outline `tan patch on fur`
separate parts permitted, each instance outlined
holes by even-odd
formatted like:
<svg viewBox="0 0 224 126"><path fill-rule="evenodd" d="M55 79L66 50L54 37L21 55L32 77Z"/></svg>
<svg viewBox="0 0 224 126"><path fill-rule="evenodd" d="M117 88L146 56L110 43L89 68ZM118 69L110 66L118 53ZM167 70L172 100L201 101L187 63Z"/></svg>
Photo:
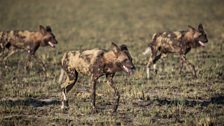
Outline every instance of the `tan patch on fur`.
<svg viewBox="0 0 224 126"><path fill-rule="evenodd" d="M33 43L38 43L42 40L44 36L39 32L22 31L17 31L19 32L14 31L10 31L8 34L8 39L9 39L11 44L17 47L22 48L27 48L27 49L29 48L25 46L28 45L32 42ZM14 34L17 33L18 35L18 36ZM17 37L22 37L20 38Z"/></svg>
<svg viewBox="0 0 224 126"><path fill-rule="evenodd" d="M68 64L68 68L69 70L74 68L78 71L77 72L84 74L89 74L91 73L91 69L93 65L97 62L98 56L102 54L103 52L102 50L98 49L93 49L91 50L87 50L82 52L78 51L74 52L68 52L68 60L69 58ZM63 58L62 60L64 60Z"/></svg>
<svg viewBox="0 0 224 126"><path fill-rule="evenodd" d="M106 64L112 62L116 60L116 56L114 52L112 51L110 51L104 54L104 60Z"/></svg>
<svg viewBox="0 0 224 126"><path fill-rule="evenodd" d="M193 38L198 38L201 34L202 33L196 32L195 32L193 36Z"/></svg>
<svg viewBox="0 0 224 126"><path fill-rule="evenodd" d="M183 35L179 32L172 32L176 35L176 39L179 40L182 36Z"/></svg>
<svg viewBox="0 0 224 126"><path fill-rule="evenodd" d="M194 32L192 31L188 31L184 36L185 40L190 41L194 40L193 39Z"/></svg>
<svg viewBox="0 0 224 126"><path fill-rule="evenodd" d="M42 40L44 36L39 32L35 32L23 31L24 32L20 31L19 34L20 35L25 37L24 42L26 43L31 41L34 40L34 42L37 42L41 40L41 38Z"/></svg>

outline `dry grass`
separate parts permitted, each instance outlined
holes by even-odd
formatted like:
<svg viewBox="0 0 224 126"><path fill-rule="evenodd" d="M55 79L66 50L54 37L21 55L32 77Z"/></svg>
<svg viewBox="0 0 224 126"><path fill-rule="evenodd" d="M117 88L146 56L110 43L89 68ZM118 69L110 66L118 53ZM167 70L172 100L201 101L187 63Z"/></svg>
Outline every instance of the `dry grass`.
<svg viewBox="0 0 224 126"><path fill-rule="evenodd" d="M23 68L25 54L17 54L9 59L7 66L0 64L0 125L214 125L224 125L224 114L224 63L224 19L223 15L224 9L222 0L200 0L196 1L192 0L184 1L174 0L166 1L160 0L154 1L145 0L131 1L125 0L121 1L115 0L68 0L62 1L58 0L38 1L32 0L28 1L22 0L6 0L0 2L0 30L23 29L28 29L33 30L38 28L39 24L46 25L51 25L55 33L59 43L56 49L41 48L37 53L46 62L48 69L46 73L42 72L39 64L33 62L31 70L26 72ZM74 50L99 47L109 49L112 41L127 44L137 67L137 71L134 75L129 77L124 74L117 74L115 80L121 94L121 102L117 114L111 116L110 112L113 99L113 92L102 77L97 88L97 106L101 108L99 113L95 114L91 114L90 97L90 88L87 77L80 77L78 83L69 95L70 101L70 108L69 112L65 113L60 110L60 86L57 82L60 70L59 62L63 52L70 50ZM152 79L146 81L145 65L148 58L141 55L154 32L186 29L188 24L195 26L200 23L203 23L208 34L209 42L206 47L193 50L187 57L190 61L196 65L199 77L194 80L188 70L182 75L178 75L178 60L176 56L169 56L158 63L159 73L154 77L152 71Z"/></svg>

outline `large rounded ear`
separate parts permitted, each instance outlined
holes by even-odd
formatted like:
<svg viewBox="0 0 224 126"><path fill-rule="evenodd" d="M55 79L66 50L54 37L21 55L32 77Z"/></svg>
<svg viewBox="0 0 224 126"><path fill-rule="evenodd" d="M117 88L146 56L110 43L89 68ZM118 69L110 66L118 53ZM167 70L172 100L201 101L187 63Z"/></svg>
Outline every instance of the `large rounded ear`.
<svg viewBox="0 0 224 126"><path fill-rule="evenodd" d="M203 25L200 23L198 26L198 30L199 32L203 32L204 30Z"/></svg>
<svg viewBox="0 0 224 126"><path fill-rule="evenodd" d="M39 27L39 31L43 34L47 33L46 32L46 28L45 30L44 26L40 25Z"/></svg>
<svg viewBox="0 0 224 126"><path fill-rule="evenodd" d="M188 25L189 31L193 31L192 32L196 30L195 28L190 25Z"/></svg>
<svg viewBox="0 0 224 126"><path fill-rule="evenodd" d="M123 43L120 47L121 51L125 51L124 50L128 51L128 49L126 45L124 44Z"/></svg>
<svg viewBox="0 0 224 126"><path fill-rule="evenodd" d="M50 26L46 26L46 31L48 32L52 32L52 30Z"/></svg>
<svg viewBox="0 0 224 126"><path fill-rule="evenodd" d="M119 47L113 42L111 43L112 45L112 49L115 54L117 54L121 51Z"/></svg>

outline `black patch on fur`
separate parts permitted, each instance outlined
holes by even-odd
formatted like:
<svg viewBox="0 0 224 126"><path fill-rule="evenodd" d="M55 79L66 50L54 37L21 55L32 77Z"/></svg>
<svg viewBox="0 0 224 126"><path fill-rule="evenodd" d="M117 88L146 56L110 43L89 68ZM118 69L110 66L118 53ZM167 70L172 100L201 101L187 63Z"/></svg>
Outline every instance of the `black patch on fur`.
<svg viewBox="0 0 224 126"><path fill-rule="evenodd" d="M11 47L11 43L8 43L4 46L8 49Z"/></svg>

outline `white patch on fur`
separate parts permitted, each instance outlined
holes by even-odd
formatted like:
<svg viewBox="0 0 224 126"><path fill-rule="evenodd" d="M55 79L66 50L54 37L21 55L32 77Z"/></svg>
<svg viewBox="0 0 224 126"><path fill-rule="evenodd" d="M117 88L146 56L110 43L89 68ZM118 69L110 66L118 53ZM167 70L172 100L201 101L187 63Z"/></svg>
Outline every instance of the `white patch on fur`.
<svg viewBox="0 0 224 126"><path fill-rule="evenodd" d="M65 108L64 101L62 101L61 109L64 109Z"/></svg>
<svg viewBox="0 0 224 126"><path fill-rule="evenodd" d="M66 96L64 92L62 92L64 102L65 101L67 101L67 100Z"/></svg>
<svg viewBox="0 0 224 126"><path fill-rule="evenodd" d="M151 52L151 48L150 47L146 48L146 50L141 54L145 55Z"/></svg>
<svg viewBox="0 0 224 126"><path fill-rule="evenodd" d="M65 107L65 101L67 101L67 100L66 96L64 92L62 92L63 98L61 108L62 109L66 108Z"/></svg>
<svg viewBox="0 0 224 126"><path fill-rule="evenodd" d="M150 70L147 66L146 71L147 75L147 79L149 79L150 75L149 76L150 72Z"/></svg>
<svg viewBox="0 0 224 126"><path fill-rule="evenodd" d="M156 70L156 64L153 64L153 69Z"/></svg>
<svg viewBox="0 0 224 126"><path fill-rule="evenodd" d="M64 71L65 72L62 68L61 71L59 78L58 83L61 83L64 75Z"/></svg>

